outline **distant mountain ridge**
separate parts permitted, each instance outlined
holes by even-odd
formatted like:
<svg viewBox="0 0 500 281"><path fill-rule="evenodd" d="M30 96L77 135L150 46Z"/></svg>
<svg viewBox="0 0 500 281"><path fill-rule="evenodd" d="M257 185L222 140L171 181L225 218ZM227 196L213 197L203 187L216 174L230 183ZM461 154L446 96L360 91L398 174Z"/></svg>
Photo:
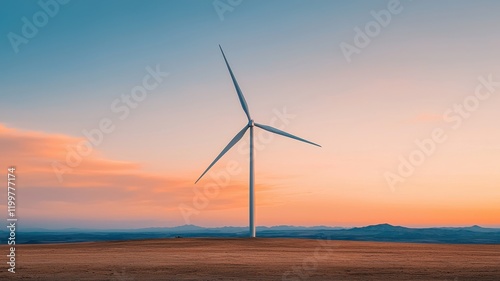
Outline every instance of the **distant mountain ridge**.
<svg viewBox="0 0 500 281"><path fill-rule="evenodd" d="M38 228L18 228L22 232L73 232L77 231L86 232L137 232L141 231L154 232L179 232L204 231L225 232L229 232L231 233L248 231L248 227L236 227L232 226L214 227L202 227L190 224L186 224L186 225L170 227L154 227L131 229L95 229L73 228L54 229ZM343 227L317 226L313 226L309 227L303 226L278 225L269 227L263 226L258 226L256 230L299 230L312 229L310 230L319 229L347 229Z"/></svg>
<svg viewBox="0 0 500 281"><path fill-rule="evenodd" d="M410 228L385 224L379 224L362 227L344 228L340 227L318 226L309 227L284 225L268 227L261 226L257 228L257 236L263 238L297 238L343 240L364 241L399 242L426 243L486 244L500 244L500 228L484 228L476 225L469 227L444 227L422 228ZM144 239L183 237L189 238L202 237L225 238L233 237L238 238L248 237L248 227L233 227L229 226L223 227L207 228L194 225L184 225L173 227L157 227L134 229L114 229L104 230L71 228L55 230L36 228L19 229L16 244L63 243ZM9 234L2 230L0 235L5 238Z"/></svg>

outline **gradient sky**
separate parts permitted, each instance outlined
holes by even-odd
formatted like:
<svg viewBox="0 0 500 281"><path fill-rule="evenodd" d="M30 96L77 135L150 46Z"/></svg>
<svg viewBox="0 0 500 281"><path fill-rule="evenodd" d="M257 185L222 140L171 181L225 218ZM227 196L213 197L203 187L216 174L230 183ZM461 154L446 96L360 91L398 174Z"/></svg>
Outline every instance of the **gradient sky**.
<svg viewBox="0 0 500 281"><path fill-rule="evenodd" d="M209 175L197 184L192 184L233 136L244 126L246 121L218 47L222 45L243 91L254 119L321 144L322 149L284 138L258 133L259 145L256 155L256 225L327 225L350 226L383 223L411 226L458 226L475 224L500 227L500 86L455 130L443 117L444 113L474 94L480 75L500 82L500 38L498 34L500 3L496 1L401 1L402 12L393 15L390 23L348 62L339 47L342 42L354 44L355 27L361 28L374 19L370 12L386 9L390 1L245 0L219 18L212 0L146 1L72 1L59 7L59 11L15 54L8 33L22 34L23 16L33 22L33 15L42 10L37 1L1 1L0 50L0 158L3 176L8 165L17 165L19 216L25 226L54 228L67 227L113 228L181 225L189 223L205 226L248 225L248 135L212 169L212 177L224 173L228 164L237 170L206 206L193 206L193 199L215 180ZM68 148L85 139L82 130L96 129L103 118L111 119L116 129L59 182L51 166L54 161L64 163ZM417 147L414 141L429 138L435 128L443 128L448 138L403 182L391 189L384 176L386 172L397 172L400 156L407 158ZM149 67L157 67L170 74L123 121L110 108L112 102L142 83ZM179 209L180 205L193 207L197 212L187 222ZM284 110L294 117L284 121L276 114ZM2 191L0 205L5 208L5 195Z"/></svg>

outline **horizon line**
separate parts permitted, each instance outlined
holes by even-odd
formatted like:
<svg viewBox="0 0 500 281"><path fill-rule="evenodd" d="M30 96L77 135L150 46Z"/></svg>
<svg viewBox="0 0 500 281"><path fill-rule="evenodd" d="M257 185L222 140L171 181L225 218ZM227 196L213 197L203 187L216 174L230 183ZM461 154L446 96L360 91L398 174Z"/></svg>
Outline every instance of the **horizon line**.
<svg viewBox="0 0 500 281"><path fill-rule="evenodd" d="M371 224L352 226L343 226L337 225L333 226L327 225L315 225L311 226L297 225L280 225L264 226L266 225L257 226L255 227L262 228L284 227L299 228L315 228L319 227L330 228L340 228L347 229L360 228L374 226L381 226L385 225L393 227L400 227L414 229L439 228L465 228L476 227L494 229L500 229L500 225L488 226L476 224L468 225L444 225L422 226L412 226L398 225L387 223L379 223L375 224ZM185 225L167 226L151 226L135 228L110 228L88 227L76 227L72 226L55 228L49 227L29 226L25 226L18 228L22 231L24 229L32 229L55 230L53 231L62 230L67 230L71 229L80 230L130 230L153 229L158 229L163 228L167 229L171 228L188 227L196 227L206 229L235 228L246 228L249 226L234 226L230 225L218 226L203 226L192 224L183 224Z"/></svg>

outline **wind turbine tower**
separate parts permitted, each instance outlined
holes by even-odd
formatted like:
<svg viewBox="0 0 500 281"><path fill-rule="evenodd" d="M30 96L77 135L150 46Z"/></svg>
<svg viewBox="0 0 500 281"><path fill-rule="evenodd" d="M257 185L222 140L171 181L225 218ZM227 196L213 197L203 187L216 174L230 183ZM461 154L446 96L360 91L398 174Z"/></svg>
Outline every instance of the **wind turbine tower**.
<svg viewBox="0 0 500 281"><path fill-rule="evenodd" d="M250 154L249 177L249 225L250 237L256 237L256 231L254 221L255 208L254 171L254 127L257 127L275 134L287 137L307 143L320 147L320 145L306 140L270 126L255 123L251 117L249 109L243 94L239 86L231 68L222 49L223 48L219 45L222 54L226 65L236 90L240 103L247 118L248 122L241 131L236 134L236 135L215 159L202 174L197 180L195 184L205 175L214 164L242 138L248 129L250 130Z"/></svg>

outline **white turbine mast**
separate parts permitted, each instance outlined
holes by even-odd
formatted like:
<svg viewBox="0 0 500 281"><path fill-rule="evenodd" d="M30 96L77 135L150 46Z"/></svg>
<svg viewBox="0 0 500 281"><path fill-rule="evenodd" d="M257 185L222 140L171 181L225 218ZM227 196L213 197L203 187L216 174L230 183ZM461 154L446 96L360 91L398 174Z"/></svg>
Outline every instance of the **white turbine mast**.
<svg viewBox="0 0 500 281"><path fill-rule="evenodd" d="M248 129L250 129L250 160L249 183L249 225L250 237L256 237L256 231L254 221L255 208L254 187L254 127L257 127L275 134L281 135L287 137L307 143L320 147L320 145L306 140L283 131L270 126L255 123L250 114L246 101L230 66L223 51L221 46L219 45L222 54L226 65L236 90L241 105L246 115L248 122L241 131L236 134L236 135L215 159L202 174L197 180L195 184L205 175L214 164L242 138Z"/></svg>

